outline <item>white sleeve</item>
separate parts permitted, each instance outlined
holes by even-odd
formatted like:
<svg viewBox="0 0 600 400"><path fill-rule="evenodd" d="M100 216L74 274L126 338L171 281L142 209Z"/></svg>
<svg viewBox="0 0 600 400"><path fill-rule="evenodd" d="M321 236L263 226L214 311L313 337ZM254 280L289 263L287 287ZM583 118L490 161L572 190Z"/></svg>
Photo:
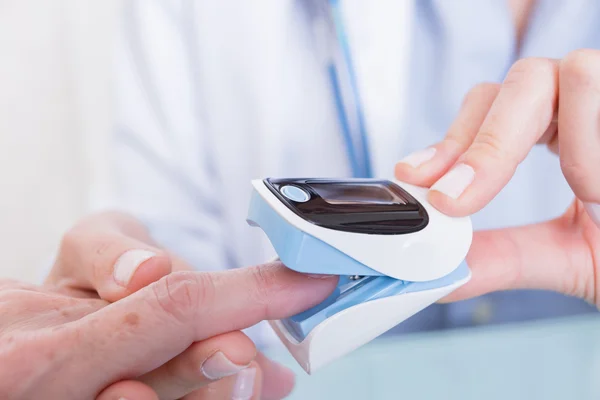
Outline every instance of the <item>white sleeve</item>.
<svg viewBox="0 0 600 400"><path fill-rule="evenodd" d="M113 159L112 171L115 178L115 196L111 199L112 205L137 217L147 226L154 239L166 248L190 262L196 268L202 270L225 269L233 266L233 253L224 240L222 209L214 188L219 187L211 154L211 142L203 125L201 97L196 78L198 61L193 12L193 1L178 0L129 0L124 2L120 23L116 59L116 126L110 146Z"/></svg>

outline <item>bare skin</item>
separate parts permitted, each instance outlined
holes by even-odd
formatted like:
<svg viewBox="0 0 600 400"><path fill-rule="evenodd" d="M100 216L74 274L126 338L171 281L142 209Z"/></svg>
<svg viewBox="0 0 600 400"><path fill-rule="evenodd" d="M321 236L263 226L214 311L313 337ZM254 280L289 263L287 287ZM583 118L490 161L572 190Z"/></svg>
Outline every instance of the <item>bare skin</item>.
<svg viewBox="0 0 600 400"><path fill-rule="evenodd" d="M37 286L0 280L0 397L7 400L42 398L115 400L124 398L130 400L180 399L191 400L231 398L236 379L233 373L220 376L220 368L205 375L206 361L219 352L236 367L232 372L251 370L253 382L252 399L278 399L288 395L295 379L292 373L257 353L254 343L240 331L262 320L290 316L323 300L335 286L336 278L313 278L288 270L279 263L216 273L181 271L186 266L178 265L179 272L171 272L178 263L162 250L143 240L144 227L129 217L118 214L101 214L82 221L64 239L60 256L45 285ZM116 281L113 269L117 260L130 249L153 251L153 256L141 263L127 284Z"/></svg>

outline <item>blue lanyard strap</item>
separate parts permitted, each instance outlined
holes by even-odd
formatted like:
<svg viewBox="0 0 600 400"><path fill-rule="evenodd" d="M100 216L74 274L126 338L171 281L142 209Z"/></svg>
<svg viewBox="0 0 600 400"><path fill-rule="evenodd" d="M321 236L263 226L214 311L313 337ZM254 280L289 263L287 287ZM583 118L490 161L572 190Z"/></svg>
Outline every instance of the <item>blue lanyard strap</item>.
<svg viewBox="0 0 600 400"><path fill-rule="evenodd" d="M342 133L351 167L353 176L360 178L368 178L373 177L372 168L362 105L355 72L347 37L344 26L339 0L330 0L332 17L337 40L341 53L342 63L332 62L328 68ZM342 88L342 77L347 76L346 86L353 101L349 104L345 103ZM342 64L346 71L338 71L338 64ZM349 119L354 117L354 123Z"/></svg>

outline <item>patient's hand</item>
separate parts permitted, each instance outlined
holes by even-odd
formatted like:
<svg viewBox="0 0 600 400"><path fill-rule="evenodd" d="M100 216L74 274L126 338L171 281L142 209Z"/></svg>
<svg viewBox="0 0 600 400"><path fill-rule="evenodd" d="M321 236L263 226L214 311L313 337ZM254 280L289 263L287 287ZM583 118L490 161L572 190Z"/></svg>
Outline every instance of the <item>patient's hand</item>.
<svg viewBox="0 0 600 400"><path fill-rule="evenodd" d="M289 372L258 356L253 342L239 331L262 320L290 316L322 301L335 286L335 279L314 279L294 272L277 263L263 266L216 273L182 272L170 273L171 259L158 249L125 236L124 230L110 228L99 219L91 219L84 222L66 236L59 260L46 284L42 287L7 281L0 283L0 399L86 399L90 398L139 400L184 398L188 399L259 398L264 375L270 375L281 382L274 390L289 391L293 382Z"/></svg>
<svg viewBox="0 0 600 400"><path fill-rule="evenodd" d="M600 258L600 50L578 50L561 60L541 59L523 59L514 64L503 84L481 84L468 94L458 115L444 140L428 149L410 155L396 166L396 177L402 181L423 186L432 186L428 196L431 204L448 215L461 216L472 214L488 204L511 178L517 167L536 143L545 144L558 155L562 170L576 197L572 205L564 215L556 220L525 227L476 233L467 260L473 272L473 280L450 297L455 299L473 296L491 291L521 288L549 289L580 297L600 307Z"/></svg>

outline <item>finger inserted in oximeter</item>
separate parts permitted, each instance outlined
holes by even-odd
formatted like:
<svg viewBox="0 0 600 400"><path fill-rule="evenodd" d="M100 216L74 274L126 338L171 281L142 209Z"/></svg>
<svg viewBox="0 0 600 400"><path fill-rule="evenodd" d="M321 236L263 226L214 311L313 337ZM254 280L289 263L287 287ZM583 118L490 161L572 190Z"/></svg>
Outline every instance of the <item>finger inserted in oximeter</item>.
<svg viewBox="0 0 600 400"><path fill-rule="evenodd" d="M248 223L263 229L281 260L287 267L300 272L314 274L332 274L341 276L336 290L322 303L304 312L284 320L272 321L271 325L282 341L305 370L309 373L368 342L458 288L470 279L470 271L463 261L471 244L472 232L470 218L453 218L440 213L426 201L427 189L385 180L367 179L266 179L253 182L254 189L248 217Z"/></svg>

